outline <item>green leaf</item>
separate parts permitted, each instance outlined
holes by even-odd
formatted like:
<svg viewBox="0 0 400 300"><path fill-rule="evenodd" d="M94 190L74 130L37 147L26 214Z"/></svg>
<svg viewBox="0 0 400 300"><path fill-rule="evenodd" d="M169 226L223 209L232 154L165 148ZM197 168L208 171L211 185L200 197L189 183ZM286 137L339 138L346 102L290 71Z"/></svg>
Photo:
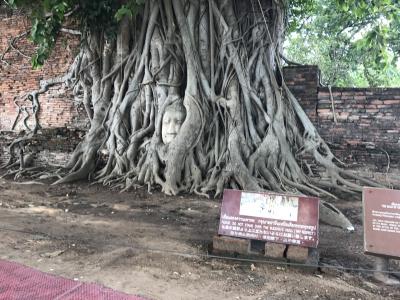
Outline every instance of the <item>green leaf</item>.
<svg viewBox="0 0 400 300"><path fill-rule="evenodd" d="M133 11L126 6L124 5L116 12L115 17L118 22L122 20L125 16L131 17L132 19L133 15Z"/></svg>

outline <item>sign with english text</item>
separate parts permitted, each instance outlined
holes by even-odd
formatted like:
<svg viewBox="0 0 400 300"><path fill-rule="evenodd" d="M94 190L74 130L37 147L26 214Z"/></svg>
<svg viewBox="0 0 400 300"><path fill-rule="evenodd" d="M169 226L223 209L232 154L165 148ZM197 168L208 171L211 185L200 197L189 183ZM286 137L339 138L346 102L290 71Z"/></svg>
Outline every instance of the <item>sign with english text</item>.
<svg viewBox="0 0 400 300"><path fill-rule="evenodd" d="M363 208L364 230L364 249L366 253L395 257L400 257L400 191L396 190L380 188L373 188L367 187L363 189Z"/></svg>
<svg viewBox="0 0 400 300"><path fill-rule="evenodd" d="M224 192L218 233L221 235L286 244L290 244L307 247L317 247L318 243L319 199L314 197L298 195L281 194L266 192L262 193L236 190L229 190L227 188Z"/></svg>

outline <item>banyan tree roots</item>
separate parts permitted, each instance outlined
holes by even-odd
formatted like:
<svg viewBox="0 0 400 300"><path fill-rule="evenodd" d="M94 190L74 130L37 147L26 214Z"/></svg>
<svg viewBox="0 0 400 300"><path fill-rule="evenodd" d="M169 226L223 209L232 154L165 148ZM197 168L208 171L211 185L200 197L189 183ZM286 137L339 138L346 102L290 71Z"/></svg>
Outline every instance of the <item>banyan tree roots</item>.
<svg viewBox="0 0 400 300"><path fill-rule="evenodd" d="M330 195L331 190L350 192L361 191L361 184L376 185L343 169L282 79L279 57L285 24L285 8L282 1L264 0L241 1L237 0L153 0L147 1L135 19L125 18L120 22L116 38L108 36L102 31L90 30L84 33L81 50L68 73L68 80L76 96L83 102L91 124L90 129L73 154L67 166L68 174L55 183L64 183L87 178L97 182L125 190L138 185L147 185L149 189L159 185L165 193L173 195L183 191L206 195L213 191L217 196L227 187L256 191L265 190L300 192L315 195ZM309 162L318 165L319 174L309 167Z"/></svg>

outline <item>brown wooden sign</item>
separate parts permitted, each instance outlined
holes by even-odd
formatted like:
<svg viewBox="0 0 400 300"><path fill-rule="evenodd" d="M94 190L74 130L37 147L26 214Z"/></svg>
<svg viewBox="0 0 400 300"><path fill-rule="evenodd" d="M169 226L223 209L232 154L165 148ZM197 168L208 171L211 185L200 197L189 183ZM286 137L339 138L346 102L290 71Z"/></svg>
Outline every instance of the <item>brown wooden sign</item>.
<svg viewBox="0 0 400 300"><path fill-rule="evenodd" d="M279 243L296 245L317 248L318 242L319 199L314 197L271 193L265 193L251 192L236 190L224 190L219 229L219 234L222 235Z"/></svg>
<svg viewBox="0 0 400 300"><path fill-rule="evenodd" d="M400 257L400 191L396 190L377 188L363 188L363 204L364 226L364 250L368 253L396 257Z"/></svg>

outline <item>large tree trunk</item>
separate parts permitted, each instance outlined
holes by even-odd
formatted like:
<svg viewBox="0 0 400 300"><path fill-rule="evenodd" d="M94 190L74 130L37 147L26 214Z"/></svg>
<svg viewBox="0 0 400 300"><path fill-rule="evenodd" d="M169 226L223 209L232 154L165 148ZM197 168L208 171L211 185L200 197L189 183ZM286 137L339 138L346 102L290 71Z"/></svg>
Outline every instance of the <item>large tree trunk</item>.
<svg viewBox="0 0 400 300"><path fill-rule="evenodd" d="M214 191L217 196L227 187L255 190L268 190L298 192L316 195L327 194L330 188L349 192L360 191L360 186L350 179L358 179L360 183L374 184L339 168L329 148L321 138L295 98L282 80L279 56L284 32L285 9L281 1L202 0L198 1L181 0L147 1L135 20L124 19L121 23L116 40L109 40L99 32L89 32L79 55L81 62L71 74L77 74L75 92L83 96L92 127L77 148L68 165L70 173L56 183L64 183L88 177L106 185L127 189L138 184L146 184L149 189L160 185L165 193L174 195L183 190L204 195ZM304 161L305 156L314 158L316 163L325 168L325 175L313 174ZM107 152L107 162L100 170L98 160L100 151Z"/></svg>

